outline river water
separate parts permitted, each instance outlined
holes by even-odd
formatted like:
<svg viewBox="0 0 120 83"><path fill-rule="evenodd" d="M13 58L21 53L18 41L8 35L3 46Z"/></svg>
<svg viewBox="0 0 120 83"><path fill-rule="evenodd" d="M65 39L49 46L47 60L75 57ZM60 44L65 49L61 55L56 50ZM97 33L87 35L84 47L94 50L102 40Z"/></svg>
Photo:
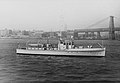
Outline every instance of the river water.
<svg viewBox="0 0 120 83"><path fill-rule="evenodd" d="M23 43L27 40L21 39L0 39L0 83L28 83L33 82L31 83L42 82L70 82L89 81L100 81L113 82L120 81L120 41L115 40L113 41L105 40L103 41L105 46L107 47L106 56L104 57L64 57L48 56L44 56L26 55L17 55L15 52L16 47L17 49L17 42ZM91 43L97 42L101 42L98 40L91 41L86 40L82 40L82 42L93 42ZM77 41L78 43L81 41Z"/></svg>

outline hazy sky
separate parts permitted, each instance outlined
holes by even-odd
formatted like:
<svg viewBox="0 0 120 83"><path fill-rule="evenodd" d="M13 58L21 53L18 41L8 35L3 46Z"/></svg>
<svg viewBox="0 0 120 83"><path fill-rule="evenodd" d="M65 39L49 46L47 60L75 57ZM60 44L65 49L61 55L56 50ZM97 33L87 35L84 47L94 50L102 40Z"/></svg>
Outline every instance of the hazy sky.
<svg viewBox="0 0 120 83"><path fill-rule="evenodd" d="M55 30L64 30L64 26L61 26L65 24L67 25L67 29L85 28L85 27L95 23L96 22L100 20L110 16L111 15L115 16L119 18L120 18L120 0L0 0L0 29L6 28L13 29L23 29L30 30L34 29L50 31L50 30L54 31Z"/></svg>

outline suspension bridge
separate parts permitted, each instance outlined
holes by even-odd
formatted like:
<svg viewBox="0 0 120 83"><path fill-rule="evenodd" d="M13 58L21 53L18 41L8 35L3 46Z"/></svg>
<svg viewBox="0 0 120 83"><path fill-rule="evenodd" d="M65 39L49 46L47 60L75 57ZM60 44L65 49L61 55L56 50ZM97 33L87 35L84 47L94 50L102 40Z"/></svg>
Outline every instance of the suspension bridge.
<svg viewBox="0 0 120 83"><path fill-rule="evenodd" d="M83 33L84 32L85 33L85 37L88 37L88 34L89 32L94 35L94 32L97 32L97 38L100 39L101 37L101 32L108 32L109 34L109 39L114 40L115 38L115 33L116 31L120 31L120 26L115 27L114 19L118 17L111 16L109 17L108 17L97 22L89 26L85 29L75 29L74 32L74 39L77 39L78 37L78 33ZM107 27L106 27L100 28L102 27L98 28L100 27L96 28L90 28L100 23L106 21L104 20L108 20L109 18L109 23ZM120 24L119 22L118 24Z"/></svg>

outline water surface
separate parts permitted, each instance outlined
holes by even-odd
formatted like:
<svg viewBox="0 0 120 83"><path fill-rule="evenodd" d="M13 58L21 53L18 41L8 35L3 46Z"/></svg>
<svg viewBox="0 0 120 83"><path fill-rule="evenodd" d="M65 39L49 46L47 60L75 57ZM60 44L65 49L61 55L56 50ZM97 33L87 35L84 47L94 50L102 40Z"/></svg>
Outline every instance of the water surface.
<svg viewBox="0 0 120 83"><path fill-rule="evenodd" d="M0 39L0 83L18 83L41 82L53 82L63 81L67 82L82 81L120 81L120 41L112 41L104 40L104 44L107 48L106 55L106 57L64 57L48 56L22 55L17 55L15 52L16 47L17 49L17 42L23 43L27 40L21 39ZM97 40L93 41L83 40L81 41L76 41L76 43L84 42L88 43L91 42L93 43L100 42L102 41Z"/></svg>

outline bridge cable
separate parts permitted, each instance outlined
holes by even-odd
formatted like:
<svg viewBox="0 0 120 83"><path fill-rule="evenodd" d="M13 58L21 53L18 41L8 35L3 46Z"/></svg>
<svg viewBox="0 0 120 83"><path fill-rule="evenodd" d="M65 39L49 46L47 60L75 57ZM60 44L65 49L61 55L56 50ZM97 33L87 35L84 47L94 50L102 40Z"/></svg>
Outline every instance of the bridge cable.
<svg viewBox="0 0 120 83"><path fill-rule="evenodd" d="M105 18L93 24L86 27L87 28L89 28L101 23L106 20L108 20L109 17Z"/></svg>
<svg viewBox="0 0 120 83"><path fill-rule="evenodd" d="M113 17L119 20L120 22L120 18L118 17ZM119 22L118 25L120 26Z"/></svg>

